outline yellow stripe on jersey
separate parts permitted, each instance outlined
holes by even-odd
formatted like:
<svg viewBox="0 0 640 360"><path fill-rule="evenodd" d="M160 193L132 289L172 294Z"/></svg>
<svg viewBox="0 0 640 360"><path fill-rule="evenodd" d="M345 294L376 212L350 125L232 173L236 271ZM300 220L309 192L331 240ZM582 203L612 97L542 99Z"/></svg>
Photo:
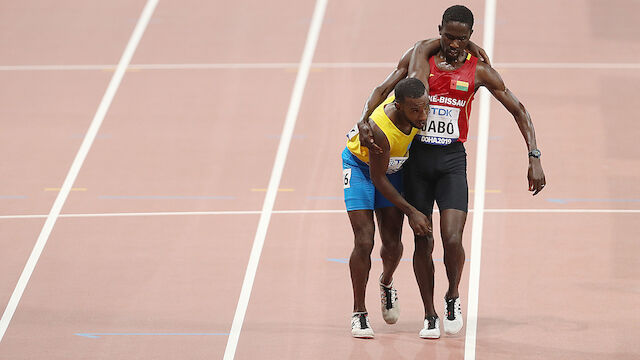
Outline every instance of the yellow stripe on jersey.
<svg viewBox="0 0 640 360"><path fill-rule="evenodd" d="M385 134L388 140L390 147L390 157L404 157L408 156L408 151L412 141L419 129L413 128L408 135L399 130L386 114L384 110L385 105L394 102L395 96L389 96L383 103L376 108L370 117ZM347 143L347 147L353 155L365 163L369 164L369 149L360 145L359 136L351 136Z"/></svg>

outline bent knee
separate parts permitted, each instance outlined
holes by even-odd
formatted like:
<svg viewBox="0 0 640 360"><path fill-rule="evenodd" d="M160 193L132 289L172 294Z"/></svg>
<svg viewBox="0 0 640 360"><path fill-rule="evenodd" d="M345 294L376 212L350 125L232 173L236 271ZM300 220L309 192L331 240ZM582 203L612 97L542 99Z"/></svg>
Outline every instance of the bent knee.
<svg viewBox="0 0 640 360"><path fill-rule="evenodd" d="M403 248L403 246L400 237L394 237L396 238L388 239L390 238L384 239L383 237L382 242L382 246L384 250L393 252L398 251L398 250Z"/></svg>
<svg viewBox="0 0 640 360"><path fill-rule="evenodd" d="M462 245L462 234L460 233L452 233L454 234L450 234L443 236L443 246L446 248L457 247L461 247Z"/></svg>
<svg viewBox="0 0 640 360"><path fill-rule="evenodd" d="M364 256L369 255L372 253L374 245L373 241L359 241L355 240L354 246L353 253Z"/></svg>
<svg viewBox="0 0 640 360"><path fill-rule="evenodd" d="M424 236L414 236L415 251L421 253L430 253L433 251L434 243L433 233L430 231Z"/></svg>

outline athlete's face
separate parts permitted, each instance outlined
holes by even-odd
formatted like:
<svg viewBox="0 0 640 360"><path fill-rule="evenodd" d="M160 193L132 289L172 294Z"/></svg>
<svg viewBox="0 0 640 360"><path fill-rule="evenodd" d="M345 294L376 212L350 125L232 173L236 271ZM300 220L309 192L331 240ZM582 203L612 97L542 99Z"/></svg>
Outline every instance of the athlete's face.
<svg viewBox="0 0 640 360"><path fill-rule="evenodd" d="M425 94L418 98L411 98L407 97L401 102L396 102L397 108L403 116L413 127L418 128L422 128L426 122L427 116L429 109L429 100L427 95L425 91Z"/></svg>
<svg viewBox="0 0 640 360"><path fill-rule="evenodd" d="M439 26L439 31L441 38L440 42L442 51L446 60L454 61L460 57L467 46L471 35L473 31L468 24L455 21L451 21Z"/></svg>

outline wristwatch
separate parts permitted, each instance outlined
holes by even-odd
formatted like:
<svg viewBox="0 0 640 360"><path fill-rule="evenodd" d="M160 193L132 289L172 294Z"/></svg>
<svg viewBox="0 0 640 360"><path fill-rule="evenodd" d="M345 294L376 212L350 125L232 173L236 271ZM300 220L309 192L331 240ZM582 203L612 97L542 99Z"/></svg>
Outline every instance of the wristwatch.
<svg viewBox="0 0 640 360"><path fill-rule="evenodd" d="M541 156L541 154L540 150L536 149L532 149L528 154L529 157L540 158Z"/></svg>

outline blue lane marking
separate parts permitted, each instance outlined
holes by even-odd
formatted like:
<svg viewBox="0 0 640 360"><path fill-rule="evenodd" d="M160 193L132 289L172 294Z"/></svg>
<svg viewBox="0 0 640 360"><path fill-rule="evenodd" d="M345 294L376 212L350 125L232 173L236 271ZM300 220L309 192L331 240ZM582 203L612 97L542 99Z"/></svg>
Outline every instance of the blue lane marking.
<svg viewBox="0 0 640 360"><path fill-rule="evenodd" d="M100 338L100 336L228 336L230 333L77 333L73 334L75 335L88 338Z"/></svg>
<svg viewBox="0 0 640 360"><path fill-rule="evenodd" d="M349 260L349 258L327 258L326 260L330 262L335 262L339 263L348 264ZM401 261L412 261L412 258L402 258ZM375 261L382 261L382 259L380 258L373 258L370 260ZM434 258L433 261L443 261L443 259L441 258ZM469 261L469 259L465 259L465 261Z"/></svg>
<svg viewBox="0 0 640 360"><path fill-rule="evenodd" d="M26 199L27 197L28 196L22 195L0 195L0 199Z"/></svg>
<svg viewBox="0 0 640 360"><path fill-rule="evenodd" d="M205 199L228 200L232 200L236 198L233 196L191 196L169 195L102 195L97 197L100 199L107 199L111 200L113 199L117 200L124 199L143 199L166 200L198 200Z"/></svg>
<svg viewBox="0 0 640 360"><path fill-rule="evenodd" d="M625 199L618 199L596 198L591 199L589 198L547 198L546 200L553 203L566 204L572 202L640 202L640 199L635 199L631 198Z"/></svg>

